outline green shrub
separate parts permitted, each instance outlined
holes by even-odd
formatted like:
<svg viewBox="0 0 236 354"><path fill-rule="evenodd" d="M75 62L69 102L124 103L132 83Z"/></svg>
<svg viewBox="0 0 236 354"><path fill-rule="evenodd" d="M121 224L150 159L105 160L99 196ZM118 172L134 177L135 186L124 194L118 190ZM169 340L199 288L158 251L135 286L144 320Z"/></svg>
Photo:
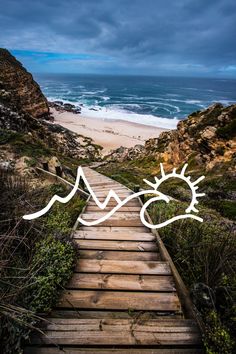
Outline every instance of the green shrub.
<svg viewBox="0 0 236 354"><path fill-rule="evenodd" d="M31 222L22 220L22 215L37 211L44 207L54 193L67 195L68 191L63 185L57 184L46 187L31 189L26 180L10 172L0 171L0 205L1 227L1 246L0 259L1 269L0 304L0 352L6 354L17 354L22 353L21 344L22 339L27 339L31 328L37 325L38 318L34 314L38 311L48 311L58 299L60 291L70 278L76 257L76 252L72 243L67 241L72 228L85 202L79 198L73 198L67 205L57 204L43 217Z"/></svg>
<svg viewBox="0 0 236 354"><path fill-rule="evenodd" d="M183 271L183 276L185 280L190 286L194 283L201 282L211 287L221 283L222 273L232 276L233 268L236 272L236 264L234 261L234 253L236 250L236 239L233 233L233 224L225 221L223 223L218 213L204 207L199 214L205 219L203 223L188 219L179 220L159 230L162 237L170 252L173 256L179 269ZM172 201L168 204L160 202L152 206L150 212L152 218L155 223L167 220L176 215L184 214L188 204Z"/></svg>
<svg viewBox="0 0 236 354"><path fill-rule="evenodd" d="M236 251L236 240L234 230L235 225L231 222L221 218L219 214L209 209L200 209L200 215L205 219L203 223L187 219L177 221L163 228L159 232L172 258L184 281L191 291L193 296L193 300L199 311L206 326L204 343L208 354L229 353L233 353L236 348L234 343L236 323L236 310L234 304L236 300L236 261L235 257ZM183 214L188 204L187 203L171 201L169 204L162 202L157 203L150 206L150 214L154 223L162 222L169 219L173 216Z"/></svg>
<svg viewBox="0 0 236 354"><path fill-rule="evenodd" d="M233 348L234 342L231 337L229 332L221 322L220 318L216 311L213 310L208 312L205 316L205 327L206 325L205 337L204 341L206 352L208 354L216 354L220 353L225 354L232 354L233 352Z"/></svg>
<svg viewBox="0 0 236 354"><path fill-rule="evenodd" d="M46 239L44 239L36 244L36 250L31 265L35 272L36 273L33 279L33 283L29 289L31 299L29 309L38 312L46 312L51 309L57 299L59 290L63 288L71 276L75 257L75 251L73 247L70 243L60 241L49 235Z"/></svg>
<svg viewBox="0 0 236 354"><path fill-rule="evenodd" d="M219 138L226 139L231 139L235 137L236 135L236 119L233 119L232 121L225 126L217 129L216 133Z"/></svg>
<svg viewBox="0 0 236 354"><path fill-rule="evenodd" d="M207 205L215 209L223 216L228 218L232 220L236 220L236 201L234 200L208 200L204 203Z"/></svg>
<svg viewBox="0 0 236 354"><path fill-rule="evenodd" d="M37 160L34 158L25 158L24 162L26 163L28 167L33 167L37 164Z"/></svg>
<svg viewBox="0 0 236 354"><path fill-rule="evenodd" d="M22 134L9 130L0 129L0 145L6 144L12 142L10 141L15 141L13 140L18 139L22 137Z"/></svg>

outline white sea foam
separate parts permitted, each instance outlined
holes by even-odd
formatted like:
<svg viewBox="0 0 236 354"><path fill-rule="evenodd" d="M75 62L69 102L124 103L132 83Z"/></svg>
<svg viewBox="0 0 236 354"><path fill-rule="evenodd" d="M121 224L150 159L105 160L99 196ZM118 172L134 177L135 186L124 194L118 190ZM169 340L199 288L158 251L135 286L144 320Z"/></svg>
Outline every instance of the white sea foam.
<svg viewBox="0 0 236 354"><path fill-rule="evenodd" d="M91 111L91 107L83 106L81 112L84 117L94 118L107 119L121 120L128 121L135 123L144 124L146 125L159 127L165 129L175 129L179 120L176 118L168 119L170 118L158 117L151 115L139 114L131 112L128 112L122 109L114 109L106 107L95 106Z"/></svg>
<svg viewBox="0 0 236 354"><path fill-rule="evenodd" d="M218 102L219 102L226 106L229 105L235 104L236 100L236 99L234 100L221 99L212 101L211 100L212 104Z"/></svg>
<svg viewBox="0 0 236 354"><path fill-rule="evenodd" d="M117 107L120 105L112 105L104 107L93 105L95 106L88 106L84 104L81 106L81 102L75 102L59 98L60 97L48 97L48 101L60 101L64 103L69 103L81 108L81 113L84 117L101 119L122 120L140 124L144 124L149 126L153 126L165 129L175 129L179 121L176 117L173 118L159 117L149 114L140 114L129 111L121 108L123 107Z"/></svg>

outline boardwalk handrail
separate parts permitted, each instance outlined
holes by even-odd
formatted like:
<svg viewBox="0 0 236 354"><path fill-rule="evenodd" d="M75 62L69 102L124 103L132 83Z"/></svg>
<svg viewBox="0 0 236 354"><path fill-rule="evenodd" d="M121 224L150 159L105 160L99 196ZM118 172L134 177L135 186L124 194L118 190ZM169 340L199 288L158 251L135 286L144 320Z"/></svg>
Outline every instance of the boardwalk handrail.
<svg viewBox="0 0 236 354"><path fill-rule="evenodd" d="M59 180L63 183L68 185L73 188L74 186L75 185L65 179L51 172L45 170L39 167L37 167L35 168L41 172L45 172L44 173ZM90 195L90 194L79 188L77 190L79 194L87 200Z"/></svg>

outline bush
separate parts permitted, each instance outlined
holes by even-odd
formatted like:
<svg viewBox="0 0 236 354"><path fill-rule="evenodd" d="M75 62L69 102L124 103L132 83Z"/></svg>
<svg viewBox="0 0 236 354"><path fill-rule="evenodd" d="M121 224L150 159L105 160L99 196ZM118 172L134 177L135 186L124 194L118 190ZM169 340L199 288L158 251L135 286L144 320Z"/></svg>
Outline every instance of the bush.
<svg viewBox="0 0 236 354"><path fill-rule="evenodd" d="M211 207L212 207L219 211L221 215L230 219L236 221L236 201L234 200L210 200L205 203Z"/></svg>
<svg viewBox="0 0 236 354"><path fill-rule="evenodd" d="M208 354L231 353L235 350L233 338L235 338L236 317L236 313L234 304L236 299L236 261L235 257L236 251L235 225L231 222L221 218L217 212L204 208L199 211L204 220L204 224L196 221L187 219L177 221L159 230L160 234L166 246L184 281L190 289L194 303L201 314L203 321L206 325L205 336L205 346ZM154 223L158 223L177 215L183 214L188 204L184 203L171 201L169 204L159 202L150 206L150 214Z"/></svg>
<svg viewBox="0 0 236 354"><path fill-rule="evenodd" d="M216 311L212 310L213 311L210 311L205 315L206 325L205 339L204 341L206 352L208 354L216 354L220 353L225 354L229 354L233 353L233 348L234 342L231 337L229 332L221 322L221 321Z"/></svg>
<svg viewBox="0 0 236 354"><path fill-rule="evenodd" d="M71 276L76 254L73 244L68 241L71 229L84 205L84 201L75 197L71 202L65 205L60 204L54 205L51 211L41 218L30 222L22 220L22 215L37 211L44 207L54 193L69 194L63 185L53 185L48 187L31 189L25 180L11 173L0 170L0 193L1 241L0 264L1 277L0 300L0 352L7 354L16 354L21 353L21 341L28 338L30 330L36 325L38 319L36 312L43 312L48 311L58 298L59 292Z"/></svg>
<svg viewBox="0 0 236 354"><path fill-rule="evenodd" d="M71 244L64 242L64 243L50 236L43 240L42 240L36 244L36 250L31 265L31 267L37 272L33 278L33 283L29 288L29 293L31 299L29 309L35 312L47 312L51 309L58 297L58 293L65 285L68 280L71 276L75 257L75 251Z"/></svg>
<svg viewBox="0 0 236 354"><path fill-rule="evenodd" d="M218 128L216 132L216 133L219 138L226 139L226 140L234 138L236 135L236 119L233 119L230 123L223 127Z"/></svg>

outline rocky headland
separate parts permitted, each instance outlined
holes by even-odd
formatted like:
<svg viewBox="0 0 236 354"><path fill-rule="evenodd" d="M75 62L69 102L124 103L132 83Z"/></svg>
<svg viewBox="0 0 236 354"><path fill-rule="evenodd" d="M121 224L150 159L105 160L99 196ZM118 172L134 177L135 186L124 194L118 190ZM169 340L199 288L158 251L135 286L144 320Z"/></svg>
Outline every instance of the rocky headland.
<svg viewBox="0 0 236 354"><path fill-rule="evenodd" d="M1 147L0 158L0 162L1 166L18 166L20 172L27 170L27 161L31 161L31 165L37 164L50 159L55 155L59 160L62 158L71 158L78 161L89 160L93 161L100 158L100 147L93 143L92 139L75 133L53 122L53 118L49 112L49 103L41 91L39 86L34 80L31 74L5 49L0 49L0 143ZM65 107L63 109L68 109L73 110L73 107ZM26 160L26 164L21 162Z"/></svg>
<svg viewBox="0 0 236 354"><path fill-rule="evenodd" d="M159 137L147 140L144 146L138 144L132 148L127 148L121 147L111 152L106 158L107 161L118 161L122 162L137 159L151 157L158 162L163 162L166 166L177 167L183 163L187 163L209 170L218 164L224 163L226 167L235 167L236 159L236 104L225 108L221 103L216 103L205 110L192 113L188 118L179 122L176 130L168 131L161 133Z"/></svg>
<svg viewBox="0 0 236 354"><path fill-rule="evenodd" d="M2 102L10 106L16 110L21 111L30 115L35 118L47 118L49 114L49 108L48 103L46 99L42 93L40 88L38 84L34 81L33 77L22 65L14 56L12 56L8 50L0 48L0 98Z"/></svg>

